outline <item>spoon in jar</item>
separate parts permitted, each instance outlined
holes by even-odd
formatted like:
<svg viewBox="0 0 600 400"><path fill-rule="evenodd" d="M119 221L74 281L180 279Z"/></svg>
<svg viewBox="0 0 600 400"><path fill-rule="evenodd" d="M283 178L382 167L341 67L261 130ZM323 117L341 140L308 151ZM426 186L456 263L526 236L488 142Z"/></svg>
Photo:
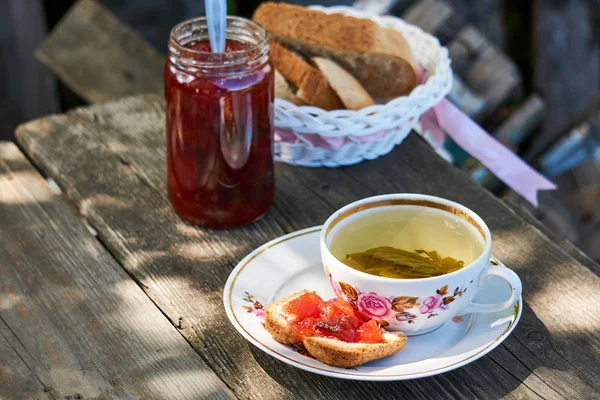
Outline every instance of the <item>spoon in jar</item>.
<svg viewBox="0 0 600 400"><path fill-rule="evenodd" d="M205 4L208 28L209 40L212 53L221 53L225 52L227 13L227 4L226 0L205 0Z"/></svg>

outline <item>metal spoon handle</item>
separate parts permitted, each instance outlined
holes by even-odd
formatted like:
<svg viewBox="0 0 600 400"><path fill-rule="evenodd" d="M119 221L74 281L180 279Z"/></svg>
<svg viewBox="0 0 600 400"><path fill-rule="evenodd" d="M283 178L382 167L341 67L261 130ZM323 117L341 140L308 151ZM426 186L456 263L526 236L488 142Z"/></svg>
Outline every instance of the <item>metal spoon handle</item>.
<svg viewBox="0 0 600 400"><path fill-rule="evenodd" d="M227 4L226 0L205 0L205 5L207 18L209 38L212 53L221 53L225 52L226 32L226 26L227 22L226 18L227 12Z"/></svg>

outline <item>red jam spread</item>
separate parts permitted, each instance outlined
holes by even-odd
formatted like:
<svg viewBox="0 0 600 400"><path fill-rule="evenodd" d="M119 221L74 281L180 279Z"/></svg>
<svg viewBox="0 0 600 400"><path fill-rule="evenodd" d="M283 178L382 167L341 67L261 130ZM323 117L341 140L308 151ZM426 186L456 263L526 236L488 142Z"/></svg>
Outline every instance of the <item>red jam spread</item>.
<svg viewBox="0 0 600 400"><path fill-rule="evenodd" d="M374 320L370 320L359 313L351 303L340 297L326 301L313 292L308 292L289 302L286 306L285 311L292 315L295 321L292 328L299 336L315 336L336 338L345 342L358 343L384 343L382 331Z"/></svg>
<svg viewBox="0 0 600 400"><path fill-rule="evenodd" d="M228 66L190 67L190 62L210 60L210 47L209 41L201 41L188 45L184 56L170 55L164 73L167 110L167 177L169 198L176 212L185 219L211 228L228 228L248 224L265 214L273 199L274 189L272 138L273 102L273 70L268 58L250 65ZM227 40L226 53L248 50L248 46L240 42ZM187 65L175 57L186 57ZM235 52L230 57L237 57Z"/></svg>

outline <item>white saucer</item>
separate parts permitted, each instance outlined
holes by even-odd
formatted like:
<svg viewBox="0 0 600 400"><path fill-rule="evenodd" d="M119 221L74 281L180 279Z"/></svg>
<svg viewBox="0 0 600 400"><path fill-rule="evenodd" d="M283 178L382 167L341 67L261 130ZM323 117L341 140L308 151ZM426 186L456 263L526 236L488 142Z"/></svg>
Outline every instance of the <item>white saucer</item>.
<svg viewBox="0 0 600 400"><path fill-rule="evenodd" d="M324 274L320 258L319 241L320 227L312 227L280 237L256 249L241 261L232 272L225 285L223 297L227 315L234 326L249 342L276 358L293 366L318 374L347 379L379 381L411 379L435 375L455 369L474 361L496 348L512 331L520 318L522 298L512 307L499 313L463 315L462 321L450 321L433 332L409 337L406 348L397 354L350 369L333 367L301 354L296 347L283 345L275 341L262 325L262 306L303 289L314 290L325 299L332 298L334 294ZM495 303L510 296L510 287L502 280L491 276L475 299L480 303Z"/></svg>

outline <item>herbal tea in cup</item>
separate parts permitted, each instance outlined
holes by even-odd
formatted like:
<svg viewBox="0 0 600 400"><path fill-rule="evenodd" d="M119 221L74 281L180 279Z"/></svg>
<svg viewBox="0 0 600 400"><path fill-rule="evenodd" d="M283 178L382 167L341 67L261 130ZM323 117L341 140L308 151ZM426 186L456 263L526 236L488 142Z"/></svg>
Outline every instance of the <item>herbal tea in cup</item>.
<svg viewBox="0 0 600 400"><path fill-rule="evenodd" d="M481 235L473 225L457 216L439 209L409 205L402 207L381 207L371 213L368 218L360 218L353 222L351 216L331 240L329 250L338 260L355 269L366 273L383 277L409 279L425 278L442 275L458 270L470 264L482 254L485 244Z"/></svg>
<svg viewBox="0 0 600 400"><path fill-rule="evenodd" d="M488 227L476 213L457 203L437 197L415 194L392 194L363 199L343 207L328 218L321 231L320 246L324 272L335 294L351 302L358 311L387 329L401 331L408 335L422 334L433 330L457 316L470 313L486 313L503 311L514 305L521 296L521 281L514 272L497 261L491 262L492 237ZM505 280L511 289L508 299L492 304L479 304L474 298L490 275Z"/></svg>

